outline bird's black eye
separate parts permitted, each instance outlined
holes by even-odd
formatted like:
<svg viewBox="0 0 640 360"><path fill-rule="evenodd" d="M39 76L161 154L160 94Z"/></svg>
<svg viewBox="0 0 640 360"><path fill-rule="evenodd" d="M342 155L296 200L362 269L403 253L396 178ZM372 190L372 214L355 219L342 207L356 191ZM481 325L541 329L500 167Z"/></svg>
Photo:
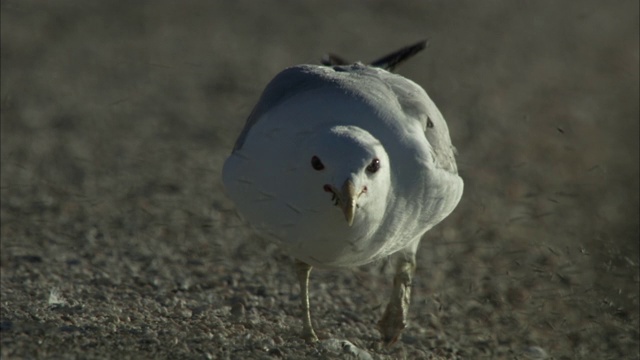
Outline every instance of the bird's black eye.
<svg viewBox="0 0 640 360"><path fill-rule="evenodd" d="M433 128L434 126L434 125L431 119L429 118L427 118L427 128Z"/></svg>
<svg viewBox="0 0 640 360"><path fill-rule="evenodd" d="M380 168L380 163L379 159L375 158L374 158L371 163L367 166L366 171L370 173L374 173L378 171Z"/></svg>
<svg viewBox="0 0 640 360"><path fill-rule="evenodd" d="M324 165L320 159L316 156L313 156L311 160L311 164L313 168L314 169L318 171L322 170L324 169Z"/></svg>

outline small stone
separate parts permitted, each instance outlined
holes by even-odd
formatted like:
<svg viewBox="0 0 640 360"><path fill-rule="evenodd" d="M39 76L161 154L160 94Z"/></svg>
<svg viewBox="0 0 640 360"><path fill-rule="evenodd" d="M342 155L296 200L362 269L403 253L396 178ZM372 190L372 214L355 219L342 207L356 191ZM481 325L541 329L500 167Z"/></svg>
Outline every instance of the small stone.
<svg viewBox="0 0 640 360"><path fill-rule="evenodd" d="M548 355L545 350L540 347L536 346L530 346L523 349L523 354L527 359L538 360L543 360L548 358Z"/></svg>

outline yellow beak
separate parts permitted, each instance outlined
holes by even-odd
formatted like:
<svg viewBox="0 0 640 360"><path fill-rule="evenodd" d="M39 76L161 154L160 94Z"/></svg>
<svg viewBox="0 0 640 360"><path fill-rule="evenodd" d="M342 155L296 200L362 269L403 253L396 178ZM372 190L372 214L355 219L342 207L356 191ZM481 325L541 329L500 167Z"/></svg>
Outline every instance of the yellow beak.
<svg viewBox="0 0 640 360"><path fill-rule="evenodd" d="M356 204L357 196L355 186L352 179L346 180L341 189L341 207L348 225L352 226L354 220L356 208L357 208Z"/></svg>

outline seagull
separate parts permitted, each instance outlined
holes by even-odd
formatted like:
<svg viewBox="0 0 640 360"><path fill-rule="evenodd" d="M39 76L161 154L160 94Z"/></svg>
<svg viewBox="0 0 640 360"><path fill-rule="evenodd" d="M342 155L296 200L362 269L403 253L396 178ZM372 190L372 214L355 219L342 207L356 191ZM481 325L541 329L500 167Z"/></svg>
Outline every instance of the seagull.
<svg viewBox="0 0 640 360"><path fill-rule="evenodd" d="M397 65L426 47L426 42L422 41L401 49L368 64L350 63L335 55L325 56L321 65L299 65L284 69L268 84L248 118L223 168L222 177L225 189L241 214L258 233L273 241L295 259L294 267L299 282L303 324L302 337L309 342L319 341L311 322L309 295L309 276L312 268L342 268L360 266L399 253L390 300L377 327L386 346L395 343L407 324L411 285L416 265L416 251L424 234L448 216L460 201L463 191L463 180L458 174L454 148L443 116L423 88L411 80L390 71Z"/></svg>

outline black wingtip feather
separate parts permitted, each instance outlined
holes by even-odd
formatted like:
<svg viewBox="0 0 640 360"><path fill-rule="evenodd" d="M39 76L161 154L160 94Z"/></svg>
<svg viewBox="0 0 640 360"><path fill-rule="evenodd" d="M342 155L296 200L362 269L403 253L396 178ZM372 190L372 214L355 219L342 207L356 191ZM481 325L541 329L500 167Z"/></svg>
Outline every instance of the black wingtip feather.
<svg viewBox="0 0 640 360"><path fill-rule="evenodd" d="M381 58L370 63L370 65L374 67L378 67L386 70L391 71L399 64L403 62L412 57L424 49L428 46L428 40L423 40L416 43L402 48Z"/></svg>
<svg viewBox="0 0 640 360"><path fill-rule="evenodd" d="M392 72L396 66L417 54L428 46L428 40L423 40L416 43L402 48L384 56L370 63L370 66L381 68ZM330 53L326 53L321 60L321 64L327 66L336 66L347 65L352 63L337 55Z"/></svg>
<svg viewBox="0 0 640 360"><path fill-rule="evenodd" d="M332 66L347 65L350 63L338 55L337 55L330 53L328 53L323 56L321 60L321 64L327 66Z"/></svg>

